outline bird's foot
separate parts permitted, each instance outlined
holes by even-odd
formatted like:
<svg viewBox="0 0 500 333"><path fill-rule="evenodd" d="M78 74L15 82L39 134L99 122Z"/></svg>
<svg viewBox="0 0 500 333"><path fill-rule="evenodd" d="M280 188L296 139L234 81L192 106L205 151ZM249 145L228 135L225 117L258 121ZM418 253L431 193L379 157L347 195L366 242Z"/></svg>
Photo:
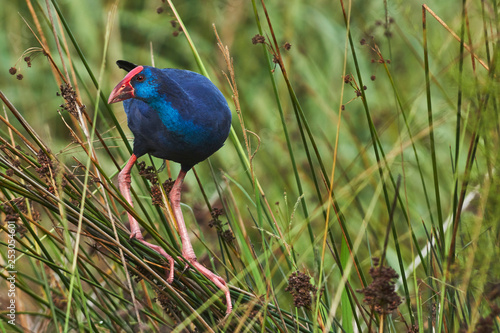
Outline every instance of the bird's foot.
<svg viewBox="0 0 500 333"><path fill-rule="evenodd" d="M133 229L135 228L131 227L131 231L130 235L129 240L138 239L136 240L142 241L144 239L142 234L140 230L139 229L135 230Z"/></svg>
<svg viewBox="0 0 500 333"><path fill-rule="evenodd" d="M226 303L227 307L225 319L232 311L232 304L229 289L224 279L211 271L197 261L196 257L188 257L184 256L184 259L188 261L188 262L208 279L212 282L220 289L224 292L226 299ZM190 266L187 264L185 270Z"/></svg>
<svg viewBox="0 0 500 333"><path fill-rule="evenodd" d="M163 248L157 245L152 244L144 240L144 239L141 232L140 231L135 233L131 233L130 240L135 239L139 241L148 247L152 249L160 254L164 257L166 258L169 263L169 271L167 277L167 283L172 284L174 277L174 259L168 254L166 252Z"/></svg>
<svg viewBox="0 0 500 333"><path fill-rule="evenodd" d="M178 259L181 261L185 262L185 264L184 268L181 273L181 275L185 273L190 267L189 263L197 262L197 256L184 253L183 252L182 256L178 256Z"/></svg>

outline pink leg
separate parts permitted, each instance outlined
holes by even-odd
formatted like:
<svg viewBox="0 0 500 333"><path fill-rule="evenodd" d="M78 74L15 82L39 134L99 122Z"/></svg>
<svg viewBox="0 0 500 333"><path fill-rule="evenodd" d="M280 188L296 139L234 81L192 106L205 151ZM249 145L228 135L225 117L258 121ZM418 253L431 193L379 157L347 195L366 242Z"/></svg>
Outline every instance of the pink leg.
<svg viewBox="0 0 500 333"><path fill-rule="evenodd" d="M170 192L169 197L174 215L177 222L182 244L182 256L191 263L191 265L199 271L219 288L223 291L226 297L227 305L227 309L226 314L230 314L232 310L232 305L229 290L224 279L211 271L198 262L189 238L188 232L184 221L180 205L181 189L182 184L187 172L182 169L181 170Z"/></svg>
<svg viewBox="0 0 500 333"><path fill-rule="evenodd" d="M171 256L166 253L164 249L157 245L154 245L144 240L140 227L138 223L132 215L127 212L128 218L130 225L131 232L130 239L134 238L150 248L156 251L166 258L169 263L170 269L167 281L170 285L173 281L174 275L174 260ZM122 194L130 205L133 206L130 190L131 179L130 174L132 168L137 159L134 153L131 157L126 165L121 171L118 176L119 189Z"/></svg>

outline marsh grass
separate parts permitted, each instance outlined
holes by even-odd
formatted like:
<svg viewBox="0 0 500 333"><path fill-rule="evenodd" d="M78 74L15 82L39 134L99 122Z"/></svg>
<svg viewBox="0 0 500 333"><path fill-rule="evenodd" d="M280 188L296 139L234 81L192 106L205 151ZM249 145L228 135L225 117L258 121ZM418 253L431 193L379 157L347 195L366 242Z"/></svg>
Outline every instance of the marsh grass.
<svg viewBox="0 0 500 333"><path fill-rule="evenodd" d="M15 271L15 299L1 291L0 327L5 332L155 332L499 332L500 272L499 268L498 155L498 19L496 2L464 3L454 12L442 3L396 5L387 3L234 1L230 2L132 2L128 3L32 2L6 3L2 16L2 110L0 132L0 189L2 220L0 236L1 290L10 290L9 271ZM109 107L106 102L110 90L123 75L113 64L119 58L138 63L195 70L211 78L225 94L233 111L233 127L225 147L189 174L183 193L183 211L199 260L229 281L234 310L227 318L221 292L196 271L184 269L184 262L177 260L173 285L166 283L165 263L160 255L129 237L125 212L135 215L150 240L177 259L181 246L167 197L169 178L176 174L179 166L144 156L132 173L133 208L127 204L115 185L115 177L130 155L132 138L120 106ZM9 300L16 299L15 325L9 324ZM15 244L15 263L9 262L9 244Z"/></svg>

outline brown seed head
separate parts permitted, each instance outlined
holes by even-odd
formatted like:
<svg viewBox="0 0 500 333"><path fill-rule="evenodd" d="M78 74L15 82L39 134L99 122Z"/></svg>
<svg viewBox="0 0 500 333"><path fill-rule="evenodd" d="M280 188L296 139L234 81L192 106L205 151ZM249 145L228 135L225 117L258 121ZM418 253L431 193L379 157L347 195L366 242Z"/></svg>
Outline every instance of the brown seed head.
<svg viewBox="0 0 500 333"><path fill-rule="evenodd" d="M265 42L265 37L259 34L256 34L252 39L252 44L266 43Z"/></svg>
<svg viewBox="0 0 500 333"><path fill-rule="evenodd" d="M228 230L224 231L220 234L223 240L227 243L232 243L235 238L231 230Z"/></svg>
<svg viewBox="0 0 500 333"><path fill-rule="evenodd" d="M174 184L176 182L171 179L173 178L170 178L166 180L162 185L167 196L169 194Z"/></svg>
<svg viewBox="0 0 500 333"><path fill-rule="evenodd" d="M297 272L292 273L288 281L288 286L284 289L287 291L293 296L294 300L294 305L299 308L300 307L304 307L310 309L312 302L312 296L316 293L317 289L310 283L311 277L308 275L299 271L295 271Z"/></svg>
<svg viewBox="0 0 500 333"><path fill-rule="evenodd" d="M64 98L65 102L65 103L61 105L62 108L74 116L78 116L78 112L77 105L78 105L77 96L75 90L69 85L64 84L60 86L60 91L61 91L60 95Z"/></svg>
<svg viewBox="0 0 500 333"><path fill-rule="evenodd" d="M158 206L163 206L163 199L161 191L158 185L153 185L151 188L151 192L152 204Z"/></svg>
<svg viewBox="0 0 500 333"><path fill-rule="evenodd" d="M395 291L395 282L394 280L398 278L398 274L390 267L371 267L369 273L373 279L372 283L362 290L357 291L365 295L364 302L375 310L378 314L388 314L395 310L402 302L401 298Z"/></svg>

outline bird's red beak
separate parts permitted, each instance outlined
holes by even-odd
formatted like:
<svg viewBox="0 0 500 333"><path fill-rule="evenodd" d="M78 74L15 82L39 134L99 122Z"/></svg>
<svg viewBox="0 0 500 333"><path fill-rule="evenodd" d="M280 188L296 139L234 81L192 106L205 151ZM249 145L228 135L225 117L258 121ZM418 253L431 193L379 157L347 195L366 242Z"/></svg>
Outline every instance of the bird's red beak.
<svg viewBox="0 0 500 333"><path fill-rule="evenodd" d="M130 82L133 77L138 73L142 71L143 67L142 66L138 66L132 70L125 76L123 80L118 83L111 93L108 100L108 104L119 102L125 100L135 97L134 90Z"/></svg>

